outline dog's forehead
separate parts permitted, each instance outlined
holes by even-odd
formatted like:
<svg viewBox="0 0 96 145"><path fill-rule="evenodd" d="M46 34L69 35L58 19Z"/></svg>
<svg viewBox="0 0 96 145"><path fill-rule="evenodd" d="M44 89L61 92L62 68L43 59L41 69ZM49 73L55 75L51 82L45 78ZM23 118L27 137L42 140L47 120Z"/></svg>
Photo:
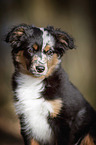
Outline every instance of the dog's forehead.
<svg viewBox="0 0 96 145"><path fill-rule="evenodd" d="M54 37L44 28L40 28L34 27L36 28L33 28L34 33L33 34L36 42L37 40L39 45L40 43L42 45L42 49L44 49L48 44L50 47L54 47L55 41Z"/></svg>
<svg viewBox="0 0 96 145"><path fill-rule="evenodd" d="M39 29L43 32L42 36L43 42L42 48L44 48L48 45L51 47L53 47L55 43L55 39L54 38L46 29L42 28Z"/></svg>

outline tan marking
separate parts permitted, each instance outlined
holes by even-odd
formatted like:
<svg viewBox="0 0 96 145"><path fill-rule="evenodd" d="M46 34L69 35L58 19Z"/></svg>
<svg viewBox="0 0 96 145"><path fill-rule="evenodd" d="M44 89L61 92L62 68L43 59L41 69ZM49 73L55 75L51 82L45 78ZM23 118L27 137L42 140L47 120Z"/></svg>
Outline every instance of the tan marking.
<svg viewBox="0 0 96 145"><path fill-rule="evenodd" d="M34 44L33 47L36 51L38 49L38 45L36 44Z"/></svg>
<svg viewBox="0 0 96 145"><path fill-rule="evenodd" d="M64 36L60 35L59 36L60 42L66 44L68 47L68 44L65 39Z"/></svg>
<svg viewBox="0 0 96 145"><path fill-rule="evenodd" d="M88 134L82 141L80 145L95 145L91 136Z"/></svg>
<svg viewBox="0 0 96 145"><path fill-rule="evenodd" d="M58 64L58 59L57 54L53 54L52 59L47 62L48 67L48 71L46 75L45 76L46 78L51 75L53 74L51 73L53 73L55 69Z"/></svg>
<svg viewBox="0 0 96 145"><path fill-rule="evenodd" d="M24 32L14 32L16 35L21 36L23 33Z"/></svg>
<svg viewBox="0 0 96 145"><path fill-rule="evenodd" d="M60 40L62 44L63 43L67 45L68 47L68 44L65 40L62 39Z"/></svg>
<svg viewBox="0 0 96 145"><path fill-rule="evenodd" d="M16 61L19 62L19 68L21 72L26 71L27 71L27 61L23 54L25 52L22 50L18 52L16 56Z"/></svg>
<svg viewBox="0 0 96 145"><path fill-rule="evenodd" d="M35 77L36 78L38 77L36 77L27 70L27 68L28 60L24 57L23 52L24 54L24 50L19 51L16 55L16 58L15 59L18 63L19 61L19 71L23 73L24 74L25 74ZM34 59L34 62L37 58L36 56Z"/></svg>
<svg viewBox="0 0 96 145"><path fill-rule="evenodd" d="M17 29L14 33L19 36L20 36L24 33L24 29L22 28L18 28L20 29Z"/></svg>
<svg viewBox="0 0 96 145"><path fill-rule="evenodd" d="M50 50L50 46L48 44L44 49L45 53L46 52Z"/></svg>
<svg viewBox="0 0 96 145"><path fill-rule="evenodd" d="M63 105L62 100L58 99L51 101L47 101L52 105L53 111L50 115L52 117L57 117L55 116L59 115L60 112Z"/></svg>
<svg viewBox="0 0 96 145"><path fill-rule="evenodd" d="M31 141L31 145L39 145L39 144L36 140L32 139Z"/></svg>

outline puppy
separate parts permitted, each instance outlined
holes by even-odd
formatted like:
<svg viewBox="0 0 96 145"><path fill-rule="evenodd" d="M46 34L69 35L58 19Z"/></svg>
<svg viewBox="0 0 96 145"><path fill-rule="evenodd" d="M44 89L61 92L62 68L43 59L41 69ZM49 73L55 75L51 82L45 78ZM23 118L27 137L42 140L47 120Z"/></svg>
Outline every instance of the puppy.
<svg viewBox="0 0 96 145"><path fill-rule="evenodd" d="M24 139L25 145L96 145L96 114L95 110L91 107L78 90L69 80L67 75L61 66L61 58L67 49L74 49L74 44L73 40L67 33L62 31L59 29L54 29L53 27L49 26L45 28L40 28L30 25L22 24L13 28L8 34L6 38L6 42L10 43L12 50L12 56L15 69L12 79L12 84L14 95L14 103L18 116L20 120L21 128L21 133Z"/></svg>

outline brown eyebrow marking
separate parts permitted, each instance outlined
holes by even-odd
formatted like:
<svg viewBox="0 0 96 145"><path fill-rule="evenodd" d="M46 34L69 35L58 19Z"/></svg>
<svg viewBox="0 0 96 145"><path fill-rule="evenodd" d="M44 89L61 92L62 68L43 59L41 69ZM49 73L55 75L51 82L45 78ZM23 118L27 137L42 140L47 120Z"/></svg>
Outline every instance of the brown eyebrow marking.
<svg viewBox="0 0 96 145"><path fill-rule="evenodd" d="M44 49L45 53L46 52L50 50L50 45L46 45L46 47Z"/></svg>
<svg viewBox="0 0 96 145"><path fill-rule="evenodd" d="M38 45L36 44L34 44L33 47L36 51L38 49Z"/></svg>

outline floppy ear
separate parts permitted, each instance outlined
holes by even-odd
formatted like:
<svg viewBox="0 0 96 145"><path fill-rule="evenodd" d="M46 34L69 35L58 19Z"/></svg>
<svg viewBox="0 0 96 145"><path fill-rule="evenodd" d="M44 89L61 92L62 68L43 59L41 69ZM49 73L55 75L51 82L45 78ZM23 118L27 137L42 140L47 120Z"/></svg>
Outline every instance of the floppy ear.
<svg viewBox="0 0 96 145"><path fill-rule="evenodd" d="M69 49L73 49L74 47L74 43L73 38L70 37L67 33L60 30L61 29L57 29L55 30L52 26L48 26L47 29L49 32L50 33L53 35L56 41L55 48L58 52L59 53L61 53L61 57L65 51Z"/></svg>
<svg viewBox="0 0 96 145"><path fill-rule="evenodd" d="M17 26L16 26L8 33L5 41L9 43L10 43L12 48L17 48L21 46L26 40L28 36L27 32L28 34L27 30L28 32L28 25L24 24L22 24Z"/></svg>

